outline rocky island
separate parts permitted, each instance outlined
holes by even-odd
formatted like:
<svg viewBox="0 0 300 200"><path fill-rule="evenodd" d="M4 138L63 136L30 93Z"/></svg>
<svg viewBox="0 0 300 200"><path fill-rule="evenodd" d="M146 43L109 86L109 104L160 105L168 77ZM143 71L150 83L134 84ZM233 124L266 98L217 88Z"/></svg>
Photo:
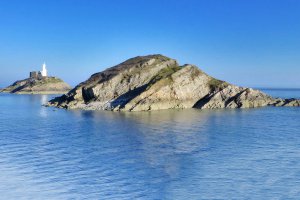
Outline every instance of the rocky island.
<svg viewBox="0 0 300 200"><path fill-rule="evenodd" d="M1 90L0 91L1 92L11 93L22 94L63 94L68 92L71 88L69 85L62 80L56 77L49 77L47 73L46 65L44 63L43 68L43 70L38 72L30 72L30 77L26 79L18 81L17 81L11 85Z"/></svg>
<svg viewBox="0 0 300 200"><path fill-rule="evenodd" d="M250 108L268 106L300 106L300 100L292 99L284 99L274 98L258 90L236 86L220 80L211 77L194 65L187 64L182 66L179 65L176 60L160 55L151 55L132 58L116 66L109 68L102 72L94 74L86 81L81 83L66 94L50 101L47 106L54 106L67 109L101 110L122 111L145 111L166 109L187 108L209 109L226 108Z"/></svg>

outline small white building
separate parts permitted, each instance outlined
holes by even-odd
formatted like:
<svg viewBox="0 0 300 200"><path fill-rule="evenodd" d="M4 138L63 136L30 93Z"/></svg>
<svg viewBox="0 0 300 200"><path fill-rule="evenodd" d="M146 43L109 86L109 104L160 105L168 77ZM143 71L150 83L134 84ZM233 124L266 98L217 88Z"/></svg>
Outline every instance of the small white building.
<svg viewBox="0 0 300 200"><path fill-rule="evenodd" d="M42 66L42 71L40 71L40 72L42 76L43 77L47 77L48 75L46 67L46 63L44 61L44 64Z"/></svg>

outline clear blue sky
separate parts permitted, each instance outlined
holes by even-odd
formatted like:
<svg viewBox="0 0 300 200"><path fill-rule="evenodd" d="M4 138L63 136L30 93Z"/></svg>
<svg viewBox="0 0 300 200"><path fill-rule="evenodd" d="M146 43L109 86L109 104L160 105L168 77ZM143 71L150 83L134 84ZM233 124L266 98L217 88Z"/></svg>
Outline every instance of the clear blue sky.
<svg viewBox="0 0 300 200"><path fill-rule="evenodd" d="M58 76L73 85L85 80L92 74L119 63L133 56L160 53L178 60L180 64L190 63L194 64L211 75L218 78L238 85L256 87L300 87L300 0L294 0L0 0L0 86L4 86L16 80L27 77L30 70L38 70L45 60L50 74Z"/></svg>

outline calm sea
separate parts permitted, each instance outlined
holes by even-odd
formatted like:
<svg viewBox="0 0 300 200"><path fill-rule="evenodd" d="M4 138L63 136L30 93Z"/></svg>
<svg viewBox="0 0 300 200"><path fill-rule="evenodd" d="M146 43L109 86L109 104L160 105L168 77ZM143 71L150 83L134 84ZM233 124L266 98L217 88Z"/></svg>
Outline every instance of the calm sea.
<svg viewBox="0 0 300 200"><path fill-rule="evenodd" d="M107 199L111 200L156 199L274 199L300 199L300 108L272 108L202 111L197 109L130 113L79 111L69 111L52 108L47 108L40 106L54 96L40 95L20 95L0 94L0 199ZM300 97L300 90L264 90L269 94L280 97Z"/></svg>

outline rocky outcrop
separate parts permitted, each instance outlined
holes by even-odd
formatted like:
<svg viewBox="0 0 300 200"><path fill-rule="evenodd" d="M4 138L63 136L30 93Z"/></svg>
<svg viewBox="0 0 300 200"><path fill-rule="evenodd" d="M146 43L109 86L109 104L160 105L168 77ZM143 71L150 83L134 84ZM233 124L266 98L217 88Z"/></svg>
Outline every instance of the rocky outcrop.
<svg viewBox="0 0 300 200"><path fill-rule="evenodd" d="M55 77L44 77L39 79L31 78L26 79L18 81L17 81L11 85L6 88L2 89L0 92L14 93L19 94L63 94L68 92L71 88L69 85L60 79Z"/></svg>
<svg viewBox="0 0 300 200"><path fill-rule="evenodd" d="M179 66L176 60L160 55L148 55L150 56L135 57L102 72L94 74L86 81L78 85L67 94L50 101L48 105L62 108L73 109L100 110L127 111L142 111L166 109L183 108L215 109L218 108L251 108L265 106L283 106L287 105L294 106L299 106L299 100L291 100L275 99L260 91L249 88L239 87L214 78L208 75L193 65L189 65Z"/></svg>
<svg viewBox="0 0 300 200"><path fill-rule="evenodd" d="M292 98L293 99L276 99L269 105L272 105L278 107L283 107L281 106L290 107L299 107L300 105L300 100Z"/></svg>

